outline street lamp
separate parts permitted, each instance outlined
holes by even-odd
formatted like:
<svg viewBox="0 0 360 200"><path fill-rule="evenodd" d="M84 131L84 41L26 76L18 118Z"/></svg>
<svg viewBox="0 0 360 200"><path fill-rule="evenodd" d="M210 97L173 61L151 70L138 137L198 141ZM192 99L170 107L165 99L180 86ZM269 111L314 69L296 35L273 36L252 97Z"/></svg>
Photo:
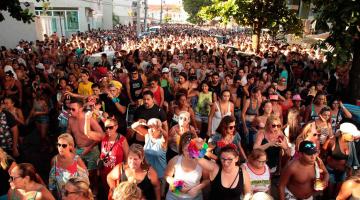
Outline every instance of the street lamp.
<svg viewBox="0 0 360 200"><path fill-rule="evenodd" d="M162 20L163 8L163 2L165 5L165 0L161 0L161 5L160 18L160 24L162 24Z"/></svg>

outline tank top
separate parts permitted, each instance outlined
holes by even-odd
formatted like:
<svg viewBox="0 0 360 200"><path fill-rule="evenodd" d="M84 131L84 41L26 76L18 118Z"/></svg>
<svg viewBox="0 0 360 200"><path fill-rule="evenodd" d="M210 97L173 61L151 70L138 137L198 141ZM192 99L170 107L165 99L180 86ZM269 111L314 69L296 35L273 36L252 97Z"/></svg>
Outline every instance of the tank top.
<svg viewBox="0 0 360 200"><path fill-rule="evenodd" d="M218 102L215 102L216 108L217 106L217 111L215 113L213 118L212 119L212 134L215 134L216 129L217 129L220 124L221 121L223 117L227 116L231 116L232 112L231 114L230 107L230 102L228 102L228 106L227 111L223 116L223 114L221 110L221 106L219 106Z"/></svg>
<svg viewBox="0 0 360 200"><path fill-rule="evenodd" d="M349 155L344 154L341 150L339 142L339 138L337 137L336 136L335 147L333 151L329 151L329 155L335 160L347 160Z"/></svg>
<svg viewBox="0 0 360 200"><path fill-rule="evenodd" d="M130 78L130 93L133 100L136 100L140 98L142 90L143 84L143 82L140 75L139 76L137 80L132 80L134 79Z"/></svg>
<svg viewBox="0 0 360 200"><path fill-rule="evenodd" d="M269 190L270 186L270 171L268 166L266 164L265 167L265 172L262 174L257 174L251 170L251 169L248 165L248 163L244 163L243 165L245 169L248 173L250 178L251 186L251 190L253 193L258 192L266 192Z"/></svg>
<svg viewBox="0 0 360 200"><path fill-rule="evenodd" d="M243 174L241 168L239 168L239 172L238 174L239 178L238 183L235 188L226 188L222 185L221 180L221 173L222 169L220 168L214 180L209 182L211 185L210 200L217 200L221 199L226 200L239 200L243 192L244 183L243 178ZM234 177L234 181L235 181L237 177Z"/></svg>
<svg viewBox="0 0 360 200"><path fill-rule="evenodd" d="M153 143L153 139L150 134L146 134L145 137L145 143L144 148L145 158L148 163L154 168L157 173L158 177L161 178L163 177L165 169L167 164L166 161L166 151L162 148L162 144L163 144L164 139L162 136L160 139L156 139Z"/></svg>
<svg viewBox="0 0 360 200"><path fill-rule="evenodd" d="M153 92L155 103L159 106L160 106L161 100L161 93L160 88L162 87L158 86L157 87L157 88L155 92Z"/></svg>
<svg viewBox="0 0 360 200"><path fill-rule="evenodd" d="M256 106L254 109L252 106L252 98L250 98L250 101L248 109L246 111L246 115L257 115L259 105L258 107L258 104L256 100Z"/></svg>
<svg viewBox="0 0 360 200"><path fill-rule="evenodd" d="M316 113L315 109L315 105L313 104L311 104L312 108L311 106L311 113L310 118L313 120L315 120L319 118L318 113Z"/></svg>
<svg viewBox="0 0 360 200"><path fill-rule="evenodd" d="M270 169L271 169L275 167L279 164L279 157L281 149L280 147L270 146L272 147L267 148L265 151L267 155L268 160L266 164L268 165ZM261 143L261 145L263 145L269 143L268 141L265 137L265 134L264 137Z"/></svg>
<svg viewBox="0 0 360 200"><path fill-rule="evenodd" d="M137 186L141 189L143 197L146 199L144 200L152 200L156 199L155 190L154 192L154 187L151 182L148 176L149 171L148 170L143 180L139 183L137 183ZM128 179L126 175L124 168L123 170L123 165L121 165L121 178L120 176L121 182L129 180Z"/></svg>
<svg viewBox="0 0 360 200"><path fill-rule="evenodd" d="M181 154L178 158L174 168L175 168L174 176L174 180L180 180L184 181L185 185L187 185L188 188L190 188L194 187L200 183L200 180L202 176L202 169L198 163L195 168L195 169L189 172L185 172L182 167L182 161L183 157ZM191 196L187 194L180 193L178 196L181 198L191 198Z"/></svg>

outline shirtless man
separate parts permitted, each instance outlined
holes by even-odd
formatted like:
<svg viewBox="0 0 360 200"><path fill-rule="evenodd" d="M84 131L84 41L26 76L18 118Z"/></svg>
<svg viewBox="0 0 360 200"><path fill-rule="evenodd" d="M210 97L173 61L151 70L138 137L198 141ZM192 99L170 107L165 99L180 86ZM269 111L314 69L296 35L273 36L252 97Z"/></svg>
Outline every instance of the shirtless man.
<svg viewBox="0 0 360 200"><path fill-rule="evenodd" d="M280 200L301 200L299 199L308 200L312 200L315 192L314 187L315 177L316 179L315 170L315 162L317 162L319 167L320 177L321 181L325 184L323 185L326 186L329 180L329 175L321 159L317 158L317 149L315 144L310 141L302 141L299 146L299 151L300 155L299 159L294 160L285 167L281 174L279 186L279 190Z"/></svg>
<svg viewBox="0 0 360 200"><path fill-rule="evenodd" d="M69 119L68 124L67 133L72 134L75 140L76 146L76 154L78 154L86 164L89 172L89 178L93 188L97 188L97 179L96 174L97 170L97 161L100 155L99 150L97 146L97 141L101 141L101 140L105 135L101 127L96 120L91 117L91 114L85 114L83 110L83 105L82 101L72 100L69 107L71 116ZM93 192L96 193L96 191Z"/></svg>

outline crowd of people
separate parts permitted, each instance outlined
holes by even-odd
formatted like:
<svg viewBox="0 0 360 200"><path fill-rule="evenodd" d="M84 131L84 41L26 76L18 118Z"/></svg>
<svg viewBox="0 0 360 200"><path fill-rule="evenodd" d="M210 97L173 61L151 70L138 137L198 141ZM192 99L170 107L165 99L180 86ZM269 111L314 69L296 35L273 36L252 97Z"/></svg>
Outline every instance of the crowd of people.
<svg viewBox="0 0 360 200"><path fill-rule="evenodd" d="M95 30L73 34L69 38L46 34L43 41L20 41L15 49L2 48L0 58L0 186L0 199L58 199L161 200L270 199L290 200L305 199L360 199L359 146L360 133L351 113L342 102L349 75L345 67L331 70L324 67L325 57L318 49L305 49L298 45L289 45L270 40L267 36L260 39L260 51L253 50L250 36L244 33L217 29L206 30L188 25L165 25L157 33L138 39L135 26L118 25L112 30ZM35 165L26 157L30 154L37 154L41 162ZM222 40L210 35L227 35ZM100 58L94 61L94 54L101 54ZM28 149L29 142L37 148Z"/></svg>

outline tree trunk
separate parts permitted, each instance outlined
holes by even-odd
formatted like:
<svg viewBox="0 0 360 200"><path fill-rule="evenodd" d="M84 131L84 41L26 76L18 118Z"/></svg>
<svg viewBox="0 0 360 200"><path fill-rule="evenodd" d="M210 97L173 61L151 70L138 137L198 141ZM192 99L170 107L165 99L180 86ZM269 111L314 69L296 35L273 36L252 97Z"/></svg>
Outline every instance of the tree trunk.
<svg viewBox="0 0 360 200"><path fill-rule="evenodd" d="M260 49L260 38L261 30L260 23L258 22L254 22L253 28L252 45L253 49L255 49L255 52L258 53Z"/></svg>
<svg viewBox="0 0 360 200"><path fill-rule="evenodd" d="M350 78L349 87L349 99L351 103L356 104L356 100L360 100L360 39L356 39L356 40L353 47L353 60L352 67L349 73L350 73L349 78Z"/></svg>

